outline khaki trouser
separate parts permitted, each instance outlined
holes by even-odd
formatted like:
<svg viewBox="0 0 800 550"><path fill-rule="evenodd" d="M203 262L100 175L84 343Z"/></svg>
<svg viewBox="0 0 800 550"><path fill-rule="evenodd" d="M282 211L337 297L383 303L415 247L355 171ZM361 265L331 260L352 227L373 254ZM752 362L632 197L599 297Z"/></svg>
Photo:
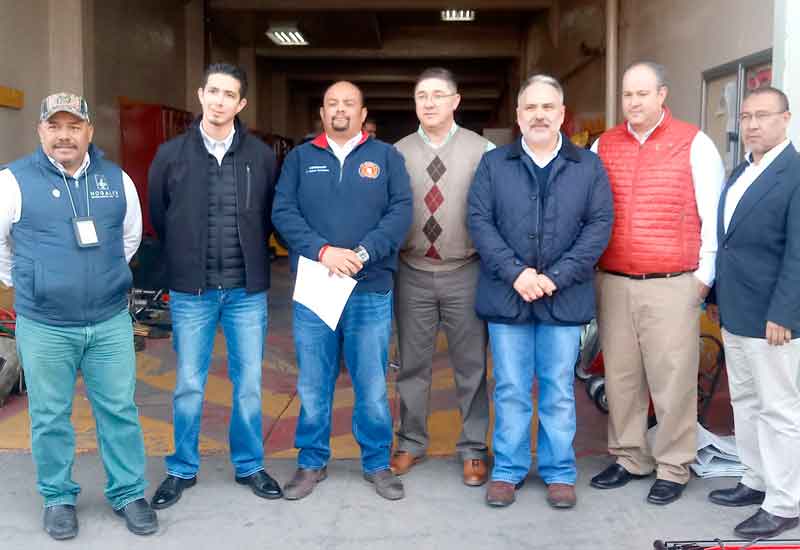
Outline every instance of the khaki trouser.
<svg viewBox="0 0 800 550"><path fill-rule="evenodd" d="M462 460L479 458L485 459L487 455L486 439L489 423L489 402L487 390L487 346L488 338L486 324L476 316L474 307L479 265L476 261L452 271L442 272L428 272L415 269L400 261L395 285L395 305L401 365L397 375L396 386L400 399L400 426L397 432L397 448L417 456L424 455L429 445L428 422L430 411L432 364L438 329L443 328L447 338L450 363L453 369L458 404L462 420L462 429L456 445L457 452Z"/></svg>
<svg viewBox="0 0 800 550"><path fill-rule="evenodd" d="M770 346L764 338L752 338L735 335L722 329L730 391L734 415L737 448L740 460L748 469L740 481L749 488L767 492L762 508L769 513L782 517L797 517L800 510L798 503L800 499L800 432L800 339L796 338L783 346Z"/></svg>
<svg viewBox="0 0 800 550"><path fill-rule="evenodd" d="M605 367L606 389L609 405L608 450L625 469L634 474L647 474L656 469L657 478L683 484L689 481L689 465L696 456L697 385L699 355L699 330L700 300L697 279L689 273L669 278L637 280L600 272L596 279L598 311L597 316ZM651 397L653 402L658 423L652 449L646 438L649 401Z"/></svg>

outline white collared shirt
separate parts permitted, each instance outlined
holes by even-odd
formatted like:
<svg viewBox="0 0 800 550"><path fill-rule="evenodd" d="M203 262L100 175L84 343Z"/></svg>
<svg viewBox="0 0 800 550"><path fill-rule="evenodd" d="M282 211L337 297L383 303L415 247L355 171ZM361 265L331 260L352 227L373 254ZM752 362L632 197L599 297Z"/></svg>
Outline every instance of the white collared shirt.
<svg viewBox="0 0 800 550"><path fill-rule="evenodd" d="M81 165L74 175L69 176L76 179L80 177L88 168L90 164L90 157L87 151L85 155ZM67 177L69 174L62 164L53 158L48 155L46 155L48 159L54 167Z"/></svg>
<svg viewBox="0 0 800 550"><path fill-rule="evenodd" d="M764 154L760 162L756 164L752 160L752 153L748 153L745 158L748 165L735 181L730 186L727 192L724 207L723 220L725 233L727 233L730 222L737 206L745 193L755 181L784 150L791 143L788 138Z"/></svg>
<svg viewBox="0 0 800 550"><path fill-rule="evenodd" d="M205 146L208 152L217 159L219 165L221 166L223 158L232 145L235 133L235 126L232 126L229 135L222 140L217 140L209 136L205 131L203 127L203 122L201 121L199 125L201 135Z"/></svg>
<svg viewBox="0 0 800 550"><path fill-rule="evenodd" d="M690 146L690 165L698 214L701 224L701 243L698 262L698 268L694 273L695 277L707 286L711 286L715 278L715 261L717 250L717 235L716 228L719 199L725 177L725 170L719 152L711 139L703 131L698 131ZM628 122L628 132L643 145L663 121L665 114L662 110L662 116L653 128L641 135L636 134ZM591 147L592 152L598 153L600 136Z"/></svg>
<svg viewBox="0 0 800 550"><path fill-rule="evenodd" d="M459 128L458 124L454 121L445 139L439 144L434 144L423 128L421 124L418 127L417 133L427 145L434 149L439 149L445 146L455 134ZM487 140L487 144L485 152L493 151L497 146L492 142Z"/></svg>
<svg viewBox="0 0 800 550"><path fill-rule="evenodd" d="M9 169L0 171L0 283L12 287L13 247L11 236L12 225L20 221L22 211L22 196L17 179ZM126 204L126 211L123 223L123 243L126 260L129 262L137 250L141 241L142 231L142 215L137 190L130 177L122 170L122 178ZM89 168L90 159L88 152L83 163L73 178L78 178ZM66 175L61 164L48 156L49 161L60 171Z"/></svg>
<svg viewBox="0 0 800 550"><path fill-rule="evenodd" d="M359 132L358 134L349 140L342 146L338 145L330 136L326 135L328 144L331 150L340 162L340 168L342 167L346 158L362 140L364 136L364 132Z"/></svg>
<svg viewBox="0 0 800 550"><path fill-rule="evenodd" d="M629 133L635 137L640 144L644 144L646 141L652 134L661 124L665 116L665 112L662 110L661 116L655 125L650 129L642 134L638 134L633 128L629 121L627 124L627 128Z"/></svg>
<svg viewBox="0 0 800 550"><path fill-rule="evenodd" d="M561 133L559 131L557 142L555 148L546 156L542 158L536 156L534 152L530 149L523 136L521 139L522 147L524 151L533 161L539 168L544 168L557 157L562 147L563 141Z"/></svg>

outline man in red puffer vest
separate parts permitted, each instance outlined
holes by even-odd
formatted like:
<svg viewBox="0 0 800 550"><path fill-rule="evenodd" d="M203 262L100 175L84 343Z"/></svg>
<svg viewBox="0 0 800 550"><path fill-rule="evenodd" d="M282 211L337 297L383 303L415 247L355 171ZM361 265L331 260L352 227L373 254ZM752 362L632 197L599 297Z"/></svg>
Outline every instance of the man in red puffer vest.
<svg viewBox="0 0 800 550"><path fill-rule="evenodd" d="M697 374L699 358L699 310L714 280L717 207L724 174L721 158L711 139L694 126L674 118L664 104L667 94L664 67L650 62L638 62L629 67L624 74L622 104L626 122L606 131L592 147L602 160L609 175L614 201L615 215L610 244L600 260L596 283L598 324L605 361L606 389L609 403L608 452L617 460L590 481L593 487L604 489L619 488L632 479L647 477L655 470L657 478L646 499L653 504L667 504L678 499L689 479L689 465L696 455ZM658 424L652 446L646 441L649 397L653 400Z"/></svg>

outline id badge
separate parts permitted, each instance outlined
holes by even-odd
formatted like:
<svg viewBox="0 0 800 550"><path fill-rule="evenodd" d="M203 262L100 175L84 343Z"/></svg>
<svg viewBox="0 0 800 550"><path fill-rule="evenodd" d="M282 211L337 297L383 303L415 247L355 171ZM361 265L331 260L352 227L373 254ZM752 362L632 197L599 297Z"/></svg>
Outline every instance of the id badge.
<svg viewBox="0 0 800 550"><path fill-rule="evenodd" d="M96 247L100 244L96 229L95 222L93 217L78 217L72 219L74 231L77 243L80 248Z"/></svg>

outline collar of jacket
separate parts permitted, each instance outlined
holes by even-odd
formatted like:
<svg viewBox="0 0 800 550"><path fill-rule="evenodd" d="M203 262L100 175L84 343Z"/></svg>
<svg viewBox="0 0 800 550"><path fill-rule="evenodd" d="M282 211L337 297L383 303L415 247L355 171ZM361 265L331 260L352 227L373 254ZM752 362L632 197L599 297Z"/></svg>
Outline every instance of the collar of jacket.
<svg viewBox="0 0 800 550"><path fill-rule="evenodd" d="M575 162L580 162L580 157L578 149L569 139L566 135L562 133L562 146L556 158L561 157L567 160ZM507 158L510 159L521 158L526 155L522 147L521 140L523 138L516 138L507 152Z"/></svg>
<svg viewBox="0 0 800 550"><path fill-rule="evenodd" d="M62 175L59 171L49 160L41 145L37 150L36 154L37 156L37 163L41 165L45 170L57 175L60 177ZM90 142L88 152L90 159L90 163L87 169L87 173L96 167L104 155L103 151Z"/></svg>
<svg viewBox="0 0 800 550"><path fill-rule="evenodd" d="M246 126L237 115L234 119L234 125L235 131L234 138L228 151L229 152L235 152L239 147L248 131ZM202 120L202 115L195 118L190 127L190 131L192 139L195 145L200 147L202 151L207 152L199 127Z"/></svg>
<svg viewBox="0 0 800 550"><path fill-rule="evenodd" d="M646 139L644 143L646 143L655 137L657 137L667 129L673 119L671 111L666 105L663 105L663 118ZM623 127L624 125L625 133L630 139L638 144L643 145L645 144L640 143L638 139L631 131L627 121L622 122Z"/></svg>
<svg viewBox="0 0 800 550"><path fill-rule="evenodd" d="M782 173L786 169L788 165L796 155L800 155L795 148L793 143L790 141L789 145L782 151L762 173L759 178L765 173L773 171L775 175ZM744 159L731 173L726 182L726 188L734 184L748 166L748 162Z"/></svg>
<svg viewBox="0 0 800 550"><path fill-rule="evenodd" d="M327 136L328 135L324 132L319 135L311 142L315 147L326 150L329 150L329 146ZM367 141L369 137L366 133L362 131L361 134L361 138L356 146L356 148L360 146Z"/></svg>

